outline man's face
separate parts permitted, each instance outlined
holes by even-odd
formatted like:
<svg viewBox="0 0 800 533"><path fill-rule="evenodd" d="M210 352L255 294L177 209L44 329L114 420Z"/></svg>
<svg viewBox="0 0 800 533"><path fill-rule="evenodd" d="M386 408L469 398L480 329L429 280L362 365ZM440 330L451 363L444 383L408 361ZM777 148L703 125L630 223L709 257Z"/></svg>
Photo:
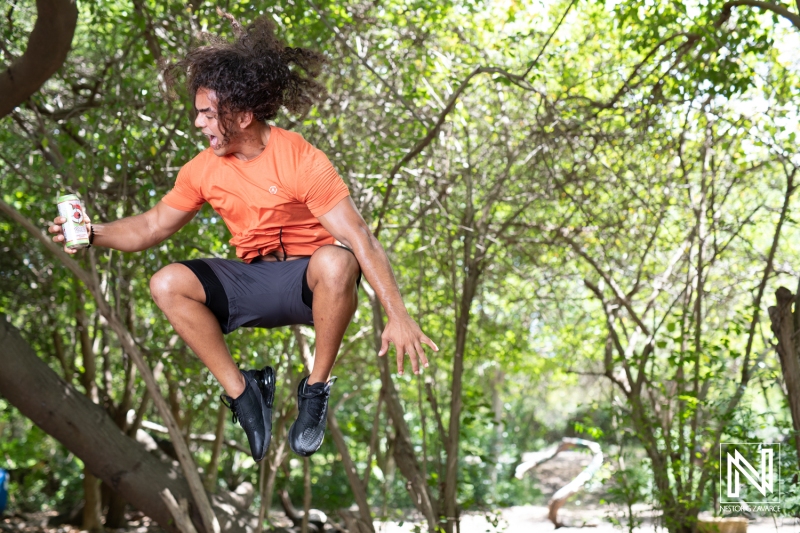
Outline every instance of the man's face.
<svg viewBox="0 0 800 533"><path fill-rule="evenodd" d="M195 103L195 107L197 111L197 115L195 121L195 125L206 136L215 155L222 156L228 153L231 147L229 142L225 142L218 119L217 97L214 91L203 88L201 88L196 92Z"/></svg>

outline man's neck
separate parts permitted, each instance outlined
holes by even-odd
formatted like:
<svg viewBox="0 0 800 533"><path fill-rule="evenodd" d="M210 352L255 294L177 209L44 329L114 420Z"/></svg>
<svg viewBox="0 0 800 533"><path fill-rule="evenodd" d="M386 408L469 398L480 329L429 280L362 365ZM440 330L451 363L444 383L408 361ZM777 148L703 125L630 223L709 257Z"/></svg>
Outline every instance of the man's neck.
<svg viewBox="0 0 800 533"><path fill-rule="evenodd" d="M261 123L253 123L241 133L236 140L237 145L235 150L228 153L241 161L248 161L257 157L263 152L269 141L271 133L269 125Z"/></svg>

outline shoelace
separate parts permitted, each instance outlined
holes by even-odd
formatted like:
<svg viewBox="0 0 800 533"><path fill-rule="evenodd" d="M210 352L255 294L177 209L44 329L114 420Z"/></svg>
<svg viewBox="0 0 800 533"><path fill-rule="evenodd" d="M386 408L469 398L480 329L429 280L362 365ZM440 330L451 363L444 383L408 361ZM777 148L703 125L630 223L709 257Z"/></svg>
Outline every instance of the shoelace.
<svg viewBox="0 0 800 533"><path fill-rule="evenodd" d="M326 400L330 395L330 389L326 386L319 392L313 392L309 393L305 392L300 392L298 395L306 400L311 400L307 411L318 423L322 420L324 408L326 404Z"/></svg>
<svg viewBox="0 0 800 533"><path fill-rule="evenodd" d="M236 408L237 404L234 399L221 393L220 398L223 405L224 405L232 411L232 421L235 425L238 421L238 414ZM228 400L230 401L226 401L226 397Z"/></svg>

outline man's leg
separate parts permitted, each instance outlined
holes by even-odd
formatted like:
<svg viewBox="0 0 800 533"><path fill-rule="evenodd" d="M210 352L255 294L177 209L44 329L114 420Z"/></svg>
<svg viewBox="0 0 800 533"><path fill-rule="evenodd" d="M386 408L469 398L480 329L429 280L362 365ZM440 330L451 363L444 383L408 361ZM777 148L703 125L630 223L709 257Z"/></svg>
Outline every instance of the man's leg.
<svg viewBox="0 0 800 533"><path fill-rule="evenodd" d="M151 278L150 285L151 293L157 305L165 314L175 330L206 366L223 387L229 396L233 398L239 397L245 389L245 379L235 364L225 343L220 325L213 313L205 304L206 298L203 286L191 269L184 265L175 263L167 266L159 271Z"/></svg>
<svg viewBox="0 0 800 533"><path fill-rule="evenodd" d="M308 263L306 275L308 287L313 293L312 313L316 335L316 352L313 370L309 377L302 379L298 387L298 416L288 432L289 447L297 454L307 457L316 452L322 444L326 425L326 416L331 389L330 374L347 327L356 309L357 303L356 283L360 272L358 263L351 252L336 246L324 246L315 251Z"/></svg>
<svg viewBox="0 0 800 533"><path fill-rule="evenodd" d="M357 280L360 273L360 267L353 253L341 247L329 245L319 248L310 259L307 272L307 283L313 294L313 302L312 311L316 336L316 352L313 370L307 382L310 385L328 380L345 332L357 308Z"/></svg>
<svg viewBox="0 0 800 533"><path fill-rule="evenodd" d="M265 457L271 438L272 395L274 391L274 380L271 368L241 372L235 364L223 339L221 327L215 315L206 305L206 296L203 284L193 270L182 264L172 264L159 271L151 280L150 285L153 298L166 315L175 330L197 355L228 393L227 406L231 409L246 433L253 458L259 462Z"/></svg>

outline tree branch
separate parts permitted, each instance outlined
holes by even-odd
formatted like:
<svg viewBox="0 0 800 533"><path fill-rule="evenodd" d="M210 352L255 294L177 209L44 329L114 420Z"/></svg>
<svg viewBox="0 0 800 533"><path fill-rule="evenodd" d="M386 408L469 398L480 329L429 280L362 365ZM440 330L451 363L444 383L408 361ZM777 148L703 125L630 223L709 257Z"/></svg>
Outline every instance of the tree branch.
<svg viewBox="0 0 800 533"><path fill-rule="evenodd" d="M609 309L607 304L599 287L587 279L584 279L584 283L596 297L602 306L606 317L606 323L609 337L621 358L623 368L628 382L628 387L613 374L613 359L607 345L604 356L604 375L617 385L629 399L630 398L634 382L626 356L626 351L622 344L613 322L613 316Z"/></svg>
<svg viewBox="0 0 800 533"><path fill-rule="evenodd" d="M576 253L584 259L603 279L612 290L617 300L628 312L631 318L639 327L643 333L650 336L650 331L639 316L633 309L631 303L627 298L624 292L607 272L603 270L601 266L574 240L566 234L562 233L558 235L570 245Z"/></svg>
<svg viewBox="0 0 800 533"><path fill-rule="evenodd" d="M725 3L722 8L722 13L720 17L719 25L728 20L734 7L747 6L770 11L786 19L800 31L800 16L791 12L786 7L776 4L759 0L733 0ZM798 10L800 11L800 0L797 1Z"/></svg>
<svg viewBox="0 0 800 533"><path fill-rule="evenodd" d="M445 448L448 446L449 440L448 434L444 426L436 398L433 390L431 381L425 381L425 387L427 398L431 406L437 425L438 430L442 444Z"/></svg>
<svg viewBox="0 0 800 533"><path fill-rule="evenodd" d="M78 12L76 4L73 0L37 0L37 19L29 38L27 47L22 56L13 62L9 68L0 75L0 118L9 114L12 110L25 101L43 85L63 64L70 49L77 21Z"/></svg>
<svg viewBox="0 0 800 533"><path fill-rule="evenodd" d="M445 107L438 116L436 121L423 138L395 164L388 174L388 181L379 212L379 220L374 233L377 239L382 227L383 217L386 211L390 197L394 187L394 178L403 166L415 157L426 147L431 143L438 133L446 118L454 108L459 98L467 88L472 79L482 73L489 73L500 74L516 85L527 90L533 89L527 81L526 77L538 62L552 38L577 0L573 0L568 7L536 57L530 64L523 75L517 75L496 67L477 67L464 79L456 90L450 97Z"/></svg>
<svg viewBox="0 0 800 533"><path fill-rule="evenodd" d="M134 10L137 16L143 20L144 26L144 31L147 47L156 63L160 61L162 57L161 47L157 39L153 25L152 19L143 2L143 0L133 0Z"/></svg>
<svg viewBox="0 0 800 533"><path fill-rule="evenodd" d="M428 126L430 122L418 114L413 105L409 102L398 92L396 88L387 81L370 65L368 61L355 51L349 44L344 36L339 29L329 23L328 18L324 12L314 4L311 0L307 0L308 3L317 14L323 23L343 45L349 52L356 56L363 65L376 77L411 114L418 121Z"/></svg>
<svg viewBox="0 0 800 533"><path fill-rule="evenodd" d="M743 396L747 385L751 377L751 372L769 350L765 350L763 355L751 366L749 362L751 356L757 326L760 322L760 313L762 299L771 274L773 270L774 260L779 244L782 228L787 219L792 195L796 188L794 181L797 169L794 169L791 173L787 173L787 183L779 219L776 225L766 263L752 306L753 314L749 328L747 342L742 363L741 376L735 392L728 402L720 423L714 434L712 449L714 449L720 441L723 432L731 415ZM702 493L708 479L709 471L704 469L698 482L698 493Z"/></svg>

